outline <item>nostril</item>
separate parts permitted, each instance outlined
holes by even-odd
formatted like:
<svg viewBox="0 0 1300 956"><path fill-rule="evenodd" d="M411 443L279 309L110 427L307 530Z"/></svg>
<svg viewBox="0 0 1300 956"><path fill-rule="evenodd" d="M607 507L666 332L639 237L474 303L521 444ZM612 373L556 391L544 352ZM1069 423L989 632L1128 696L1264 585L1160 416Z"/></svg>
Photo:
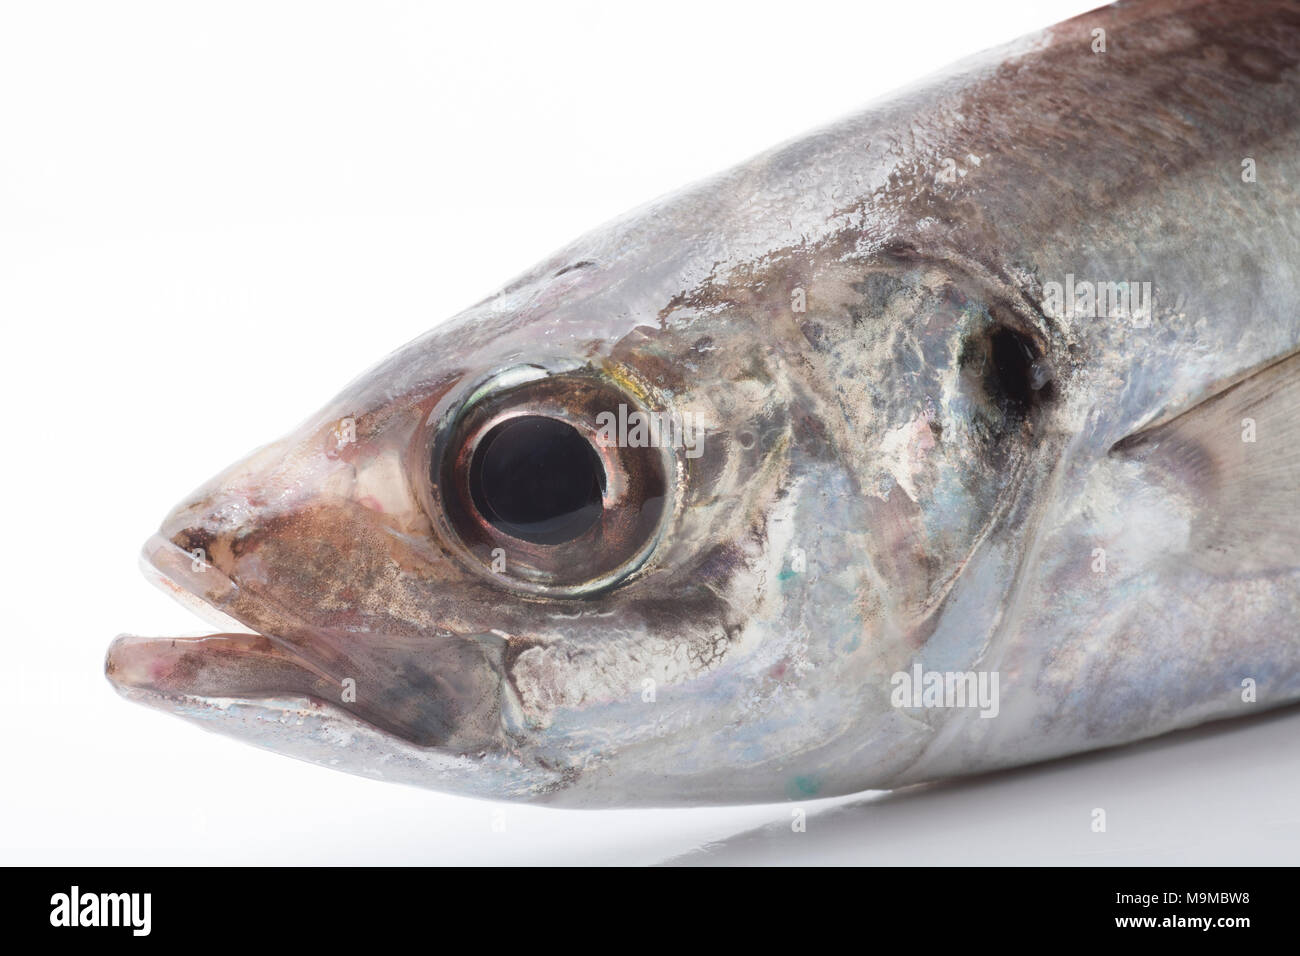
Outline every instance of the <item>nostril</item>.
<svg viewBox="0 0 1300 956"><path fill-rule="evenodd" d="M195 559L210 563L213 546L216 536L212 530L200 527L187 527L170 534L170 540L174 545L190 555Z"/></svg>

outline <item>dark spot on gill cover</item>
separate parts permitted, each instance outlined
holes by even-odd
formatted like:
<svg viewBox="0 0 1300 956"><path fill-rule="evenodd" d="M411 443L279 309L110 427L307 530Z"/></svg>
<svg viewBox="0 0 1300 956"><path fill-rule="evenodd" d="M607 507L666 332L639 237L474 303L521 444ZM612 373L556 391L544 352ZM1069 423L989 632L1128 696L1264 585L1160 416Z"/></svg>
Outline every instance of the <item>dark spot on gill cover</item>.
<svg viewBox="0 0 1300 956"><path fill-rule="evenodd" d="M1032 405L1034 397L1031 385L1032 368L1035 358L1031 347L1023 337L1009 329L1003 328L992 333L989 344L991 361L986 379L990 393L1009 416L1022 419Z"/></svg>
<svg viewBox="0 0 1300 956"><path fill-rule="evenodd" d="M1006 324L998 321L992 328L978 332L965 341L959 359L959 365L975 374L989 408L997 417L988 423L995 434L1005 434L1032 420L1034 410L1053 397L1053 387L1043 368L1043 361L1038 349L1029 337Z"/></svg>

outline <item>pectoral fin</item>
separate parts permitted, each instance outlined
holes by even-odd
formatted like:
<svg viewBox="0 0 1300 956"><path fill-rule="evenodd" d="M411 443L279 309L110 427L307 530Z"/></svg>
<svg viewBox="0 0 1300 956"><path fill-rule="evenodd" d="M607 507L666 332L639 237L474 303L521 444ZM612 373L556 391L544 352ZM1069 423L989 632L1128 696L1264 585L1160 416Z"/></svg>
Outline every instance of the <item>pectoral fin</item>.
<svg viewBox="0 0 1300 956"><path fill-rule="evenodd" d="M1269 366L1165 422L1127 437L1113 447L1110 454L1141 463L1152 475L1152 485L1185 498L1189 516L1188 558L1208 572L1232 575L1271 572L1300 567L1300 352Z"/></svg>

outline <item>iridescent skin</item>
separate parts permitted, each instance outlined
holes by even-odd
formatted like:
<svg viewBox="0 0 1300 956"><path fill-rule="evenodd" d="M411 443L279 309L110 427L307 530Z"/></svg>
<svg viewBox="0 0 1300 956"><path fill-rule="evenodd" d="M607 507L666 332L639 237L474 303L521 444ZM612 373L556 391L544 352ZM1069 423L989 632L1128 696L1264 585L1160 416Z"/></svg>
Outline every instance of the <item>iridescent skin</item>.
<svg viewBox="0 0 1300 956"><path fill-rule="evenodd" d="M167 518L145 555L166 582L258 632L191 640L120 638L109 651L108 674L124 694L273 749L347 770L466 794L580 806L731 803L825 796L1007 766L1120 743L1300 697L1300 559L1285 535L1260 557L1232 547L1207 558L1196 530L1226 513L1295 526L1297 496L1287 509L1124 451L1125 438L1176 415L1300 346L1300 11L1294 4L1150 2L1100 10L969 61L915 89L589 234L487 300L388 357L291 435L213 479ZM658 408L698 415L708 424L700 458L673 453L671 511L644 563L614 586L578 596L528 595L463 558L429 502L429 433L478 381L519 364L585 366ZM1048 314L1042 287L1067 276L1153 282L1158 300L1151 325ZM893 707L890 677L920 662L926 670L999 672L1000 712ZM989 348L1002 328L1033 349L1035 391L1017 412L991 388ZM1242 703L1242 679L1257 681L1258 703ZM1242 182L1244 157L1258 162L1258 182ZM1107 53L1092 52L1095 27L1107 30ZM355 443L335 431L353 418Z"/></svg>

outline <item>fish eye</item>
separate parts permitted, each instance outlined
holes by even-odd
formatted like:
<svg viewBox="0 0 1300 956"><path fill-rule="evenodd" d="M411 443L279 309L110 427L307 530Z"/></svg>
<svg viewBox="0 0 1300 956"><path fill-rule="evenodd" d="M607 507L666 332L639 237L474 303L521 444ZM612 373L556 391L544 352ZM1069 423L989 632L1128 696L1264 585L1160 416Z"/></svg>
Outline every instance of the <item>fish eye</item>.
<svg viewBox="0 0 1300 956"><path fill-rule="evenodd" d="M612 431L602 424L652 412L646 393L634 391L626 375L616 383L596 368L585 367L551 370L526 365L502 371L450 397L427 442L428 494L426 507L439 539L467 563L511 588L545 596L580 596L620 584L642 567L654 549L669 508L674 470L672 447L609 440Z"/></svg>
<svg viewBox="0 0 1300 956"><path fill-rule="evenodd" d="M495 528L522 541L544 545L558 545L581 536L601 516L606 475L594 448L573 426L557 419L528 415L501 422L483 437L473 456L468 480L471 497L478 513Z"/></svg>

